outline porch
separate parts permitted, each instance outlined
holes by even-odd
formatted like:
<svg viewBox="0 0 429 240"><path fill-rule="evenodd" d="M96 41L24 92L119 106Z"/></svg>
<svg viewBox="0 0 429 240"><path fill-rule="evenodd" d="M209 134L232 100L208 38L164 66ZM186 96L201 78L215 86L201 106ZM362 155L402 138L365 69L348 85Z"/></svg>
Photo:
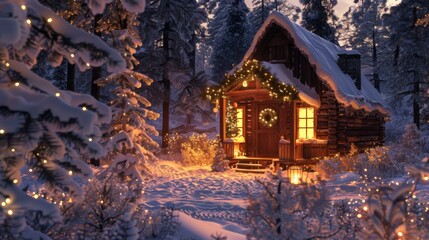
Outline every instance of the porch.
<svg viewBox="0 0 429 240"><path fill-rule="evenodd" d="M303 168L309 168L318 163L320 158L327 155L327 146L326 142L298 142L294 147L296 151L291 151L291 146L290 142L282 138L281 138L278 145L279 149L279 153L278 158L264 157L251 157L240 155L240 144L233 141L224 141L223 145L226 157L230 164L234 170L240 172L263 173L270 171L277 171L281 167L282 169L286 170L293 166L297 166Z"/></svg>

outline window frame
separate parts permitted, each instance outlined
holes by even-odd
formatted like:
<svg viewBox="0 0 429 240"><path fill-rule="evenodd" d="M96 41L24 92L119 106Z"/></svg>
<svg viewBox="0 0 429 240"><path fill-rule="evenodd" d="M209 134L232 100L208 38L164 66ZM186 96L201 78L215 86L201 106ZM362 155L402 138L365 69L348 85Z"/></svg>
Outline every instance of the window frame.
<svg viewBox="0 0 429 240"><path fill-rule="evenodd" d="M316 108L314 107L308 106L305 106L301 107L297 107L297 125L296 123L297 129L297 135L296 139L300 139L304 140L311 139L317 139L316 132L316 122L317 124L316 117ZM306 114L305 118L301 118L299 114L300 110L301 109L306 109ZM305 129L305 138L301 138L300 133L300 129ZM305 119L305 127L301 127L300 125L300 121L301 119ZM313 116L311 117L308 116L308 109L313 109ZM309 129L313 129L312 136L312 138L308 138ZM308 120L312 120L311 119L313 120L313 125L309 127L308 124Z"/></svg>

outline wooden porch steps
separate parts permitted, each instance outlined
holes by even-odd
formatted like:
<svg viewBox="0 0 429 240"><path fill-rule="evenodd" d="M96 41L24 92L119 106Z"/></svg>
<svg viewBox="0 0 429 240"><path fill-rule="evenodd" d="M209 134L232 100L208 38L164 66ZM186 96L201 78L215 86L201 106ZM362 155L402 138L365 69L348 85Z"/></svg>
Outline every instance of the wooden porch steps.
<svg viewBox="0 0 429 240"><path fill-rule="evenodd" d="M232 169L236 171L237 172L260 173L264 173L269 171L273 169L274 163L274 162L279 160L278 159L272 158L248 157L238 157L231 160L230 160L232 164Z"/></svg>

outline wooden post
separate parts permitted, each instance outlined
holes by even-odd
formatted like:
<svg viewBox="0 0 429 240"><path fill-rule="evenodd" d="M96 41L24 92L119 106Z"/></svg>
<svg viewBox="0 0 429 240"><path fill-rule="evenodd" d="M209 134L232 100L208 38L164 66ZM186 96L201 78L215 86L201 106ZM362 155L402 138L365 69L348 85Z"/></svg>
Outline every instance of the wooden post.
<svg viewBox="0 0 429 240"><path fill-rule="evenodd" d="M220 139L223 144L226 138L226 103L227 99L223 97L219 99L219 104L220 120L219 118L220 126Z"/></svg>
<svg viewBox="0 0 429 240"><path fill-rule="evenodd" d="M290 106L291 111L290 118L291 116L290 123L291 121L290 132L290 150L289 152L291 161L295 161L296 159L296 150L295 152L296 144L296 135L297 119L296 114L297 116L296 101L294 100L289 104L291 104L291 108Z"/></svg>

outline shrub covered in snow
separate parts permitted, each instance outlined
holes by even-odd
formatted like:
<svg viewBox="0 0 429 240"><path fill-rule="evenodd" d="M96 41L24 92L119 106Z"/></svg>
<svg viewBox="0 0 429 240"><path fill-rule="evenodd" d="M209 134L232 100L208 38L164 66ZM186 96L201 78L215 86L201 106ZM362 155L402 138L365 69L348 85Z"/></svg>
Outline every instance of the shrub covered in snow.
<svg viewBox="0 0 429 240"><path fill-rule="evenodd" d="M217 143L217 141L209 138L206 134L198 134L194 133L187 139L181 144L182 163L186 166L205 165L213 165L213 160L215 156L215 150Z"/></svg>
<svg viewBox="0 0 429 240"><path fill-rule="evenodd" d="M354 151L347 155L343 156L336 156L322 160L316 167L317 171L322 175L328 178L338 173L349 171L355 172L369 179L373 179L375 177L397 177L406 173L405 168L406 165L415 165L419 163L420 159L429 154L429 145L426 137L421 135L420 131L413 125L407 125L405 128L405 132L399 140L389 146L378 147L367 149L364 153L358 154Z"/></svg>
<svg viewBox="0 0 429 240"><path fill-rule="evenodd" d="M84 201L75 203L65 202L61 204L60 209L64 217L63 224L52 225L49 227L43 227L42 222L32 221L33 225L36 229L46 229L45 233L53 239L104 239L113 239L119 235L128 233L130 237L135 235L147 239L154 237L158 239L163 239L168 235L173 234L178 224L177 216L174 209L170 209L164 208L156 210L148 210L139 204L139 200L143 195L143 190L140 184L126 183L111 173L108 177L101 180L95 178L85 188ZM123 229L117 229L121 225L125 225L129 227L129 232L124 232Z"/></svg>
<svg viewBox="0 0 429 240"><path fill-rule="evenodd" d="M211 167L213 172L223 172L229 169L229 160L225 160L225 155L223 147L221 142L220 141L217 145L216 150L216 155L213 161L213 163Z"/></svg>
<svg viewBox="0 0 429 240"><path fill-rule="evenodd" d="M329 195L323 184L319 185L294 185L287 181L280 180L277 184L270 182L264 182L257 180L263 187L262 193L255 195L250 195L248 211L248 217L249 231L247 235L248 239L271 239L275 240L292 239L316 239L320 237L334 236L339 232L344 224L341 218L330 218L327 210L331 207L330 202Z"/></svg>

